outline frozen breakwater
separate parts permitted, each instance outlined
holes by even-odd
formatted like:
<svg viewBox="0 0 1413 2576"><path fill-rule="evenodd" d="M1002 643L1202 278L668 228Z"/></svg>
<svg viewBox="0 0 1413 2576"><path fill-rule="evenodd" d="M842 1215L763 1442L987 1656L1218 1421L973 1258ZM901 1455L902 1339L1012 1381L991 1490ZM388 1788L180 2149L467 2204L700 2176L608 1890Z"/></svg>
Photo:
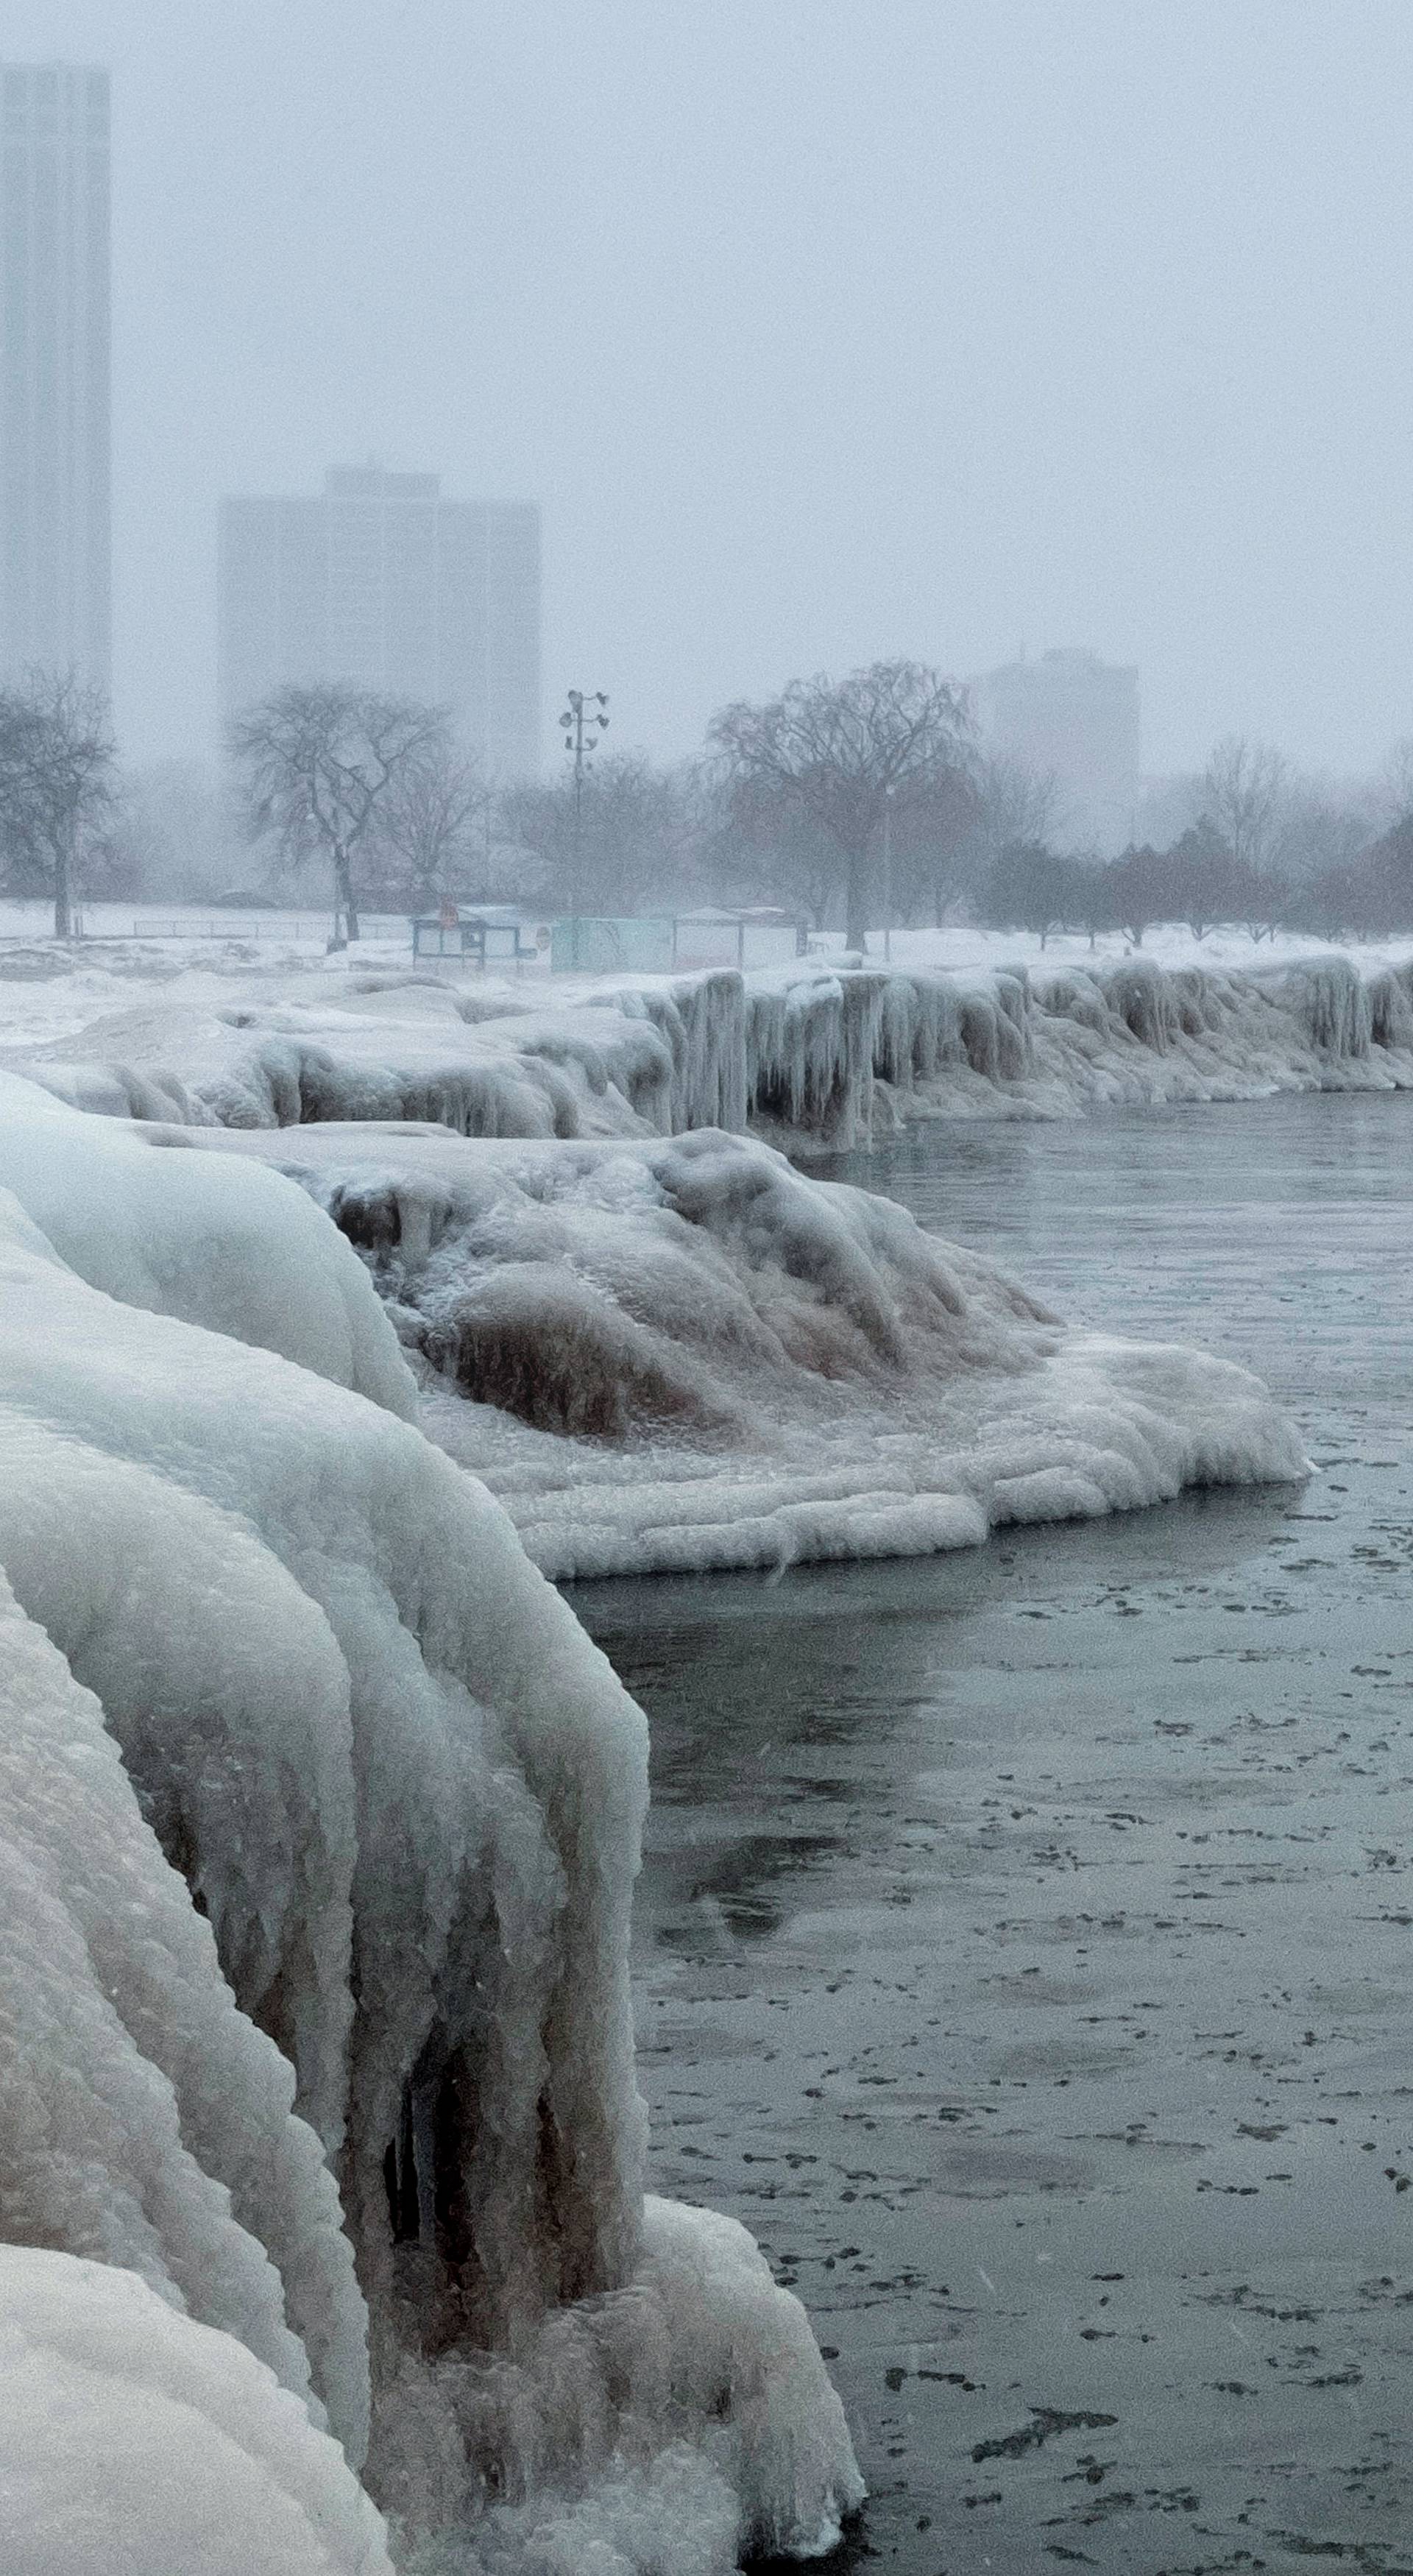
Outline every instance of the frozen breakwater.
<svg viewBox="0 0 1413 2576"><path fill-rule="evenodd" d="M1284 1090L1413 1088L1413 960L1381 960L1368 972L1340 953L1249 967L1162 964L1137 951L1119 960L897 971L810 964L744 976L725 971L594 985L447 983L394 964L344 972L228 977L228 991L111 1010L64 1037L6 1051L6 1062L82 1107L128 1117L256 1129L325 1122L428 1120L470 1137L568 1139L750 1129L790 1148L848 1149L913 1118L1072 1116L1096 1105L1256 1098Z"/></svg>

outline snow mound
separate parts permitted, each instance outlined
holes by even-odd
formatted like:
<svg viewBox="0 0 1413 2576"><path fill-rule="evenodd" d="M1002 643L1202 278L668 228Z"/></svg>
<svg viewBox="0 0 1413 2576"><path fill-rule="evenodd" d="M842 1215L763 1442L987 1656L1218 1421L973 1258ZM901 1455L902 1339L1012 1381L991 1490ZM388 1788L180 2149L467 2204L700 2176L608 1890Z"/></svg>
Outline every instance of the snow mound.
<svg viewBox="0 0 1413 2576"><path fill-rule="evenodd" d="M327 2421L387 2513L402 2562L454 2533L466 2564L489 2500L598 2521L627 2567L679 2567L670 2533L633 2557L653 2482L711 2496L724 2544L811 2548L862 2493L840 2412L802 2313L748 2246L687 2211L643 2221L644 2120L633 2077L626 1942L646 1791L645 1726L602 1657L525 1554L499 1505L406 1422L403 1365L376 1303L356 1257L290 1181L229 1157L152 1151L139 1132L82 1117L9 1084L0 1113L0 1554L7 1691L0 1708L0 2224L12 2240L137 2273L187 2333L218 2328L277 2376L312 2427ZM136 2548L119 2492L94 2542L94 2566ZM272 2511L271 2565L362 2564L293 2556L299 2526ZM326 1375L293 1361L332 1320L336 1346ZM211 1244L246 1287L210 1278Z"/></svg>
<svg viewBox="0 0 1413 2576"><path fill-rule="evenodd" d="M901 1206L854 1188L807 1178L767 1145L712 1130L669 1139L517 1144L469 1143L444 1132L325 1126L271 1137L200 1138L229 1154L279 1157L364 1255L409 1353L422 1364L426 1429L498 1492L536 1562L557 1579L921 1553L977 1542L998 1524L1093 1515L1170 1499L1188 1485L1302 1478L1308 1470L1296 1435L1259 1383L1238 1367L1182 1347L1134 1345L1071 1332L993 1263L925 1233ZM149 1130L154 1145L184 1144L183 1130Z"/></svg>

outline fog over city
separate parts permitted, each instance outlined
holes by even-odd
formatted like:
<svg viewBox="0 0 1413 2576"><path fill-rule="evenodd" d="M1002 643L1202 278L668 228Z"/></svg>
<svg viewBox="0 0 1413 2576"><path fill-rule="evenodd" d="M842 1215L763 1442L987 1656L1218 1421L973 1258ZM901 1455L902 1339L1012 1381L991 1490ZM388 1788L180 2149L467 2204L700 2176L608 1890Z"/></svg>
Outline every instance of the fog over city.
<svg viewBox="0 0 1413 2576"><path fill-rule="evenodd" d="M1058 644L1140 667L1147 771L1193 770L1228 731L1274 740L1302 767L1364 772L1413 727L1406 332L1413 16L1396 0L1183 0L1180 6L933 0L715 0L710 8L605 0L590 8L461 0L9 1L3 42L10 58L106 62L114 77L115 719L128 758L209 757L215 745L215 513L222 492L317 490L327 465L366 459L441 473L450 492L539 499L545 515L545 700L572 678L612 689L625 740L663 758L695 751L713 709L807 671L907 654L961 676Z"/></svg>

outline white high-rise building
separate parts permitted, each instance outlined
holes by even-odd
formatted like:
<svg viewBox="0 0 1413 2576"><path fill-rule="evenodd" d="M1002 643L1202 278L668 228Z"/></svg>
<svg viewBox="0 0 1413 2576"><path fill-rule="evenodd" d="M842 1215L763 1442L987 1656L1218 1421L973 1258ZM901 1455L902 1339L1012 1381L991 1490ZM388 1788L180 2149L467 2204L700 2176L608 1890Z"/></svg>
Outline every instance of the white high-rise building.
<svg viewBox="0 0 1413 2576"><path fill-rule="evenodd" d="M68 670L107 691L111 669L110 476L110 234L109 75L104 68L0 64L0 672L9 675L28 665Z"/></svg>
<svg viewBox="0 0 1413 2576"><path fill-rule="evenodd" d="M220 505L219 698L224 721L285 683L340 680L449 708L463 739L499 782L531 777L540 768L540 523L536 503L449 500L436 474L392 472L371 466L330 470L322 496L230 497Z"/></svg>
<svg viewBox="0 0 1413 2576"><path fill-rule="evenodd" d="M1140 724L1139 676L1136 667L1107 665L1094 652L1060 648L1001 667L970 685L984 745L1055 781L1060 801L1059 834L1070 843L1111 857L1133 837L1139 796Z"/></svg>

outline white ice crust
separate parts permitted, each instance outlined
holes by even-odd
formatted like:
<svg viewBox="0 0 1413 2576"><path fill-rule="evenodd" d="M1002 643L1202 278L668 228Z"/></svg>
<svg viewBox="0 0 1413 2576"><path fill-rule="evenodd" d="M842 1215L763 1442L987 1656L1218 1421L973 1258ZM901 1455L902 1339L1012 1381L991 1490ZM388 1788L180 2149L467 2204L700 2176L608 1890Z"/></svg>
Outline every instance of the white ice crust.
<svg viewBox="0 0 1413 2576"><path fill-rule="evenodd" d="M238 2576L393 2576L383 2523L334 2440L313 2425L304 2407L232 2334L214 2332L167 2304L131 2271L57 2252L0 2243L0 2521L6 2576Z"/></svg>
<svg viewBox="0 0 1413 2576"><path fill-rule="evenodd" d="M1307 1470L1298 1437L1258 1381L1234 1365L1182 1346L1135 1344L1071 1331L995 1264L926 1233L897 1204L856 1188L807 1178L762 1142L707 1129L671 1139L516 1144L469 1142L444 1131L330 1125L199 1139L235 1158L277 1157L362 1249L422 1377L426 1430L498 1493L534 1560L557 1579L927 1553L978 1542L999 1524L1087 1517L1171 1499L1187 1486L1303 1478ZM149 1127L154 1145L182 1147L193 1131Z"/></svg>
<svg viewBox="0 0 1413 2576"><path fill-rule="evenodd" d="M46 2576L147 2565L131 2483L104 2475L105 2428L124 2407L140 2440L158 2439L151 2381L203 2331L231 2347L194 2408L255 2463L227 2462L243 2515L270 2514L250 2569L380 2566L377 2526L357 2506L352 2466L385 2513L398 2562L547 2566L540 2526L602 2539L604 2567L726 2570L746 2543L811 2551L862 2492L842 2417L804 2318L741 2233L698 2212L643 2213L643 2117L633 2078L626 1944L647 1771L643 1721L489 1495L404 1420L411 1382L360 1262L304 1192L242 1159L171 1153L11 1082L0 1105L0 1550L9 1586L0 1627L0 2223L7 2239L71 2270L45 2277L66 2317L83 2313L88 2262L128 2284L104 2353L133 2352L132 2389L79 2391L66 2458L35 2466L26 2416L0 2417L0 2500ZM33 2280L0 2271L0 2331L34 2338ZM326 2422L343 2452L276 2440L294 2410L313 2442ZM685 2500L681 2553L662 2514L672 2495ZM328 1329L322 1374L302 1363ZM67 2493L95 2500L65 2526Z"/></svg>
<svg viewBox="0 0 1413 2576"><path fill-rule="evenodd" d="M1413 1086L1413 961L1395 956L1295 955L1240 967L1191 948L1189 962L1162 963L1142 949L1125 956L1044 955L1013 965L992 941L988 963L843 969L814 957L787 969L576 983L443 982L400 961L324 974L237 969L224 979L181 977L157 1001L111 1009L51 1039L8 1051L5 1060L77 1105L123 1117L256 1129L323 1122L429 1120L471 1137L558 1139L662 1135L711 1126L829 1150L852 1146L906 1118L1074 1116L1097 1104L1246 1099L1281 1091Z"/></svg>

